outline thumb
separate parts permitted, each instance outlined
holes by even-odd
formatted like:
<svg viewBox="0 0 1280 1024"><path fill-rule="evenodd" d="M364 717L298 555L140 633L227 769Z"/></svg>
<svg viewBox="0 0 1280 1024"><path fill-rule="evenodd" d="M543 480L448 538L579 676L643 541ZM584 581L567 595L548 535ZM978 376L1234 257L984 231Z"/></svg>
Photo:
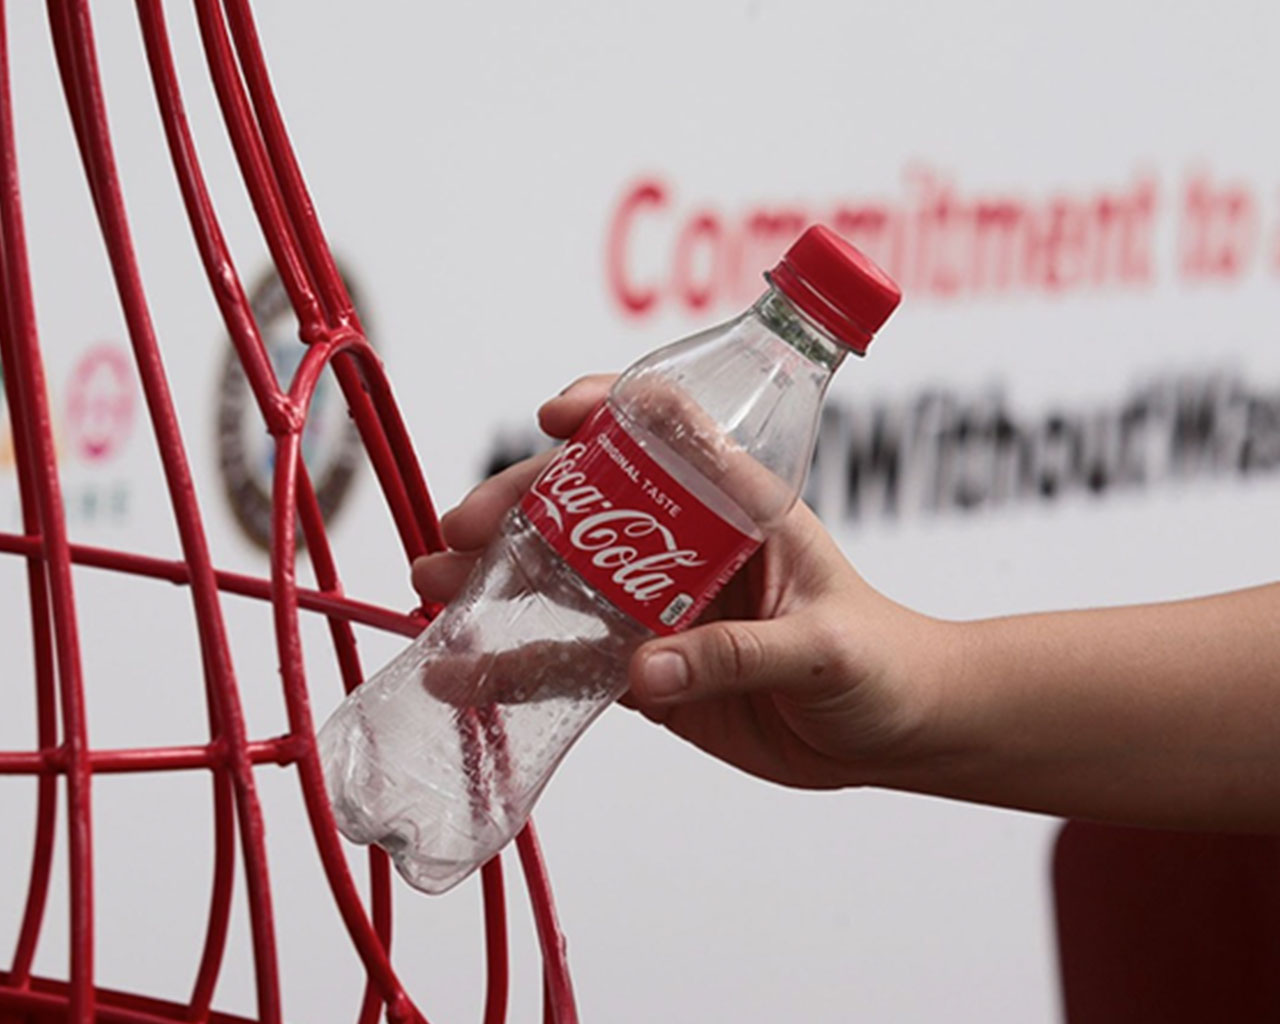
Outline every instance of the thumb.
<svg viewBox="0 0 1280 1024"><path fill-rule="evenodd" d="M785 689L825 671L832 659L803 622L791 617L761 621L719 621L643 644L632 658L629 673L630 690L638 702L670 704L687 702L738 692L769 689Z"/></svg>

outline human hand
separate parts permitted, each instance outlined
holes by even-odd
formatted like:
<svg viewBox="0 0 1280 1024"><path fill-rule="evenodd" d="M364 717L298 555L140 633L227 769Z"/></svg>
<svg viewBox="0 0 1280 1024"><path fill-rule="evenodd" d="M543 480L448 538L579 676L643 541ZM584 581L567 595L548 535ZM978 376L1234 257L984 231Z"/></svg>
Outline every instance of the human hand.
<svg viewBox="0 0 1280 1024"><path fill-rule="evenodd" d="M813 514L798 502L760 549L720 593L693 629L646 642L635 652L629 667L629 691L621 701L711 754L750 773L788 786L830 788L876 781L879 771L910 752L926 716L925 706L945 627L881 596L859 576ZM440 522L449 550L421 558L413 566L413 584L425 600L447 602L456 593L509 509L520 500L554 453L547 452L514 465L480 484ZM580 379L539 410L539 423L550 436L567 439L606 395L614 377L599 375Z"/></svg>

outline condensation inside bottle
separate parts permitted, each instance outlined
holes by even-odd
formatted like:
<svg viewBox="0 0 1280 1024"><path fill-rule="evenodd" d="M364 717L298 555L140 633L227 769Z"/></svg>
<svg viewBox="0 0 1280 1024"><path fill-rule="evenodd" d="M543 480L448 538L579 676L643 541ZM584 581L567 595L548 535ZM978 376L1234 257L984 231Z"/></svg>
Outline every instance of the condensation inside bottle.
<svg viewBox="0 0 1280 1024"><path fill-rule="evenodd" d="M515 508L455 599L414 643L343 702L318 737L335 816L342 833L356 842L381 844L410 884L432 894L447 890L504 846L523 825L544 785L577 736L625 689L629 656L653 633L589 587ZM786 514L803 487L823 392L842 352L808 329L772 290L747 315L646 356L620 377L609 398L621 424L655 461L722 519L757 541ZM793 320L809 350L780 330Z"/></svg>
<svg viewBox="0 0 1280 1024"><path fill-rule="evenodd" d="M499 850L527 820L531 807L573 738L623 691L629 654L651 634L583 583L515 509L457 597L410 647L349 697L320 733L319 744L338 827L352 841L382 845L409 883L427 892L443 892Z"/></svg>

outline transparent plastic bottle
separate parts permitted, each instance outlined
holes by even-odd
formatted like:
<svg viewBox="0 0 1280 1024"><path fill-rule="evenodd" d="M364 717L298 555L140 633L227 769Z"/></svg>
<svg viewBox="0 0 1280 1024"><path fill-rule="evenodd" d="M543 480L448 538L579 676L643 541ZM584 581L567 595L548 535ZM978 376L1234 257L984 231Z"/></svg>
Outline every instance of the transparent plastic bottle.
<svg viewBox="0 0 1280 1024"><path fill-rule="evenodd" d="M861 354L901 298L896 286L864 256L826 228L808 229L768 275L769 288L749 310L735 319L659 349L636 362L619 377L606 401L563 448L508 517L455 599L406 650L347 697L319 733L320 749L337 824L350 840L384 846L409 884L432 894L446 891L501 849L521 828L554 769L589 723L625 690L630 654L649 637L686 628L791 508L803 488L827 383L849 350Z"/></svg>

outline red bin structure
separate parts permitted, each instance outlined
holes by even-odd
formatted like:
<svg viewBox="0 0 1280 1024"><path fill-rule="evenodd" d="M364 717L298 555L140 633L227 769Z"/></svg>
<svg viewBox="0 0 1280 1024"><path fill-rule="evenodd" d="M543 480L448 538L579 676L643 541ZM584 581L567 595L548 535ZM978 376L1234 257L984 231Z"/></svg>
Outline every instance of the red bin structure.
<svg viewBox="0 0 1280 1024"><path fill-rule="evenodd" d="M21 505L21 531L0 533L0 552L24 565L35 679L0 677L0 692L34 685L36 717L30 749L0 750L0 774L26 777L37 790L35 839L26 879L26 895L12 961L0 966L0 1024L222 1022L251 1020L215 1009L215 991L227 950L238 863L245 890L259 1024L286 1021L256 767L281 765L296 774L317 858L367 980L356 1021L426 1022L390 962L391 880L387 857L369 850L367 900L352 876L329 810L316 749L301 635L302 615L322 617L344 685L352 689L365 676L353 631L359 625L411 637L424 628L436 608L406 614L346 596L300 447L313 396L327 374L340 388L408 560L442 546L436 513L381 361L370 345L317 219L275 97L248 0L194 0L194 10L207 67L244 186L297 323L301 360L287 385L278 381L211 201L187 120L161 0L136 0L136 16L164 135L200 262L274 449L269 578L221 570L212 557L165 364L165 348L154 327L122 194L87 0L48 0L48 22L65 102L127 331L181 549L175 559L73 543L68 536L26 240L10 74L11 46L0 1L0 132L4 157L0 193L0 276L4 282L0 348ZM94 782L105 773L206 772L212 782L213 872L203 947L184 1001L106 989L95 982ZM78 623L93 610L77 597L73 566L178 584L173 600L189 600L196 627L207 721L207 743L108 750L92 744ZM223 605L227 595L269 602L288 729L281 735L253 736L246 725ZM543 958L545 1021L575 1024L576 1015L565 953L538 844L531 826L516 841ZM482 872L487 976L483 1020L495 1024L508 1016L507 913L501 865L496 858ZM66 977L39 977L33 969L54 879L55 836L65 828L70 952ZM316 586L299 587L296 559L309 558ZM110 5L111 17L129 15L124 5Z"/></svg>

